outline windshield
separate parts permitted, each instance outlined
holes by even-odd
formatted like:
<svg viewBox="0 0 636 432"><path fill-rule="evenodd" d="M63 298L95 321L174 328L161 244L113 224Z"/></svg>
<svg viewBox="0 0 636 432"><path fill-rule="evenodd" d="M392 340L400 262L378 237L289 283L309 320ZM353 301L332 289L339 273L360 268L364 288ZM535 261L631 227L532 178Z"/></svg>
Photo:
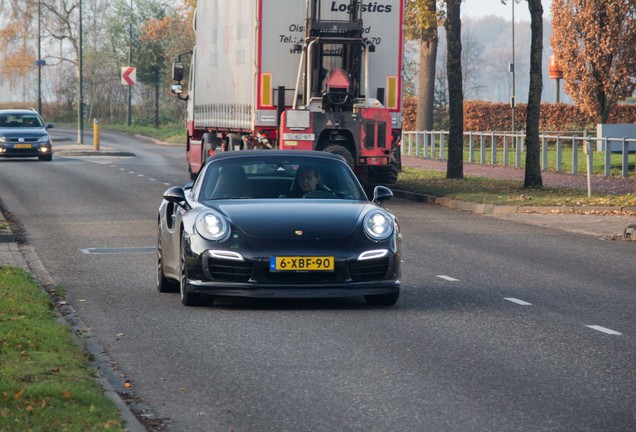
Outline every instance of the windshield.
<svg viewBox="0 0 636 432"><path fill-rule="evenodd" d="M0 115L0 128L43 128L44 126L39 116L35 113L11 113Z"/></svg>
<svg viewBox="0 0 636 432"><path fill-rule="evenodd" d="M299 199L303 198L320 199L366 200L366 197L352 171L341 161L317 157L269 157L248 157L217 160L207 166L203 176L199 176L193 190L199 201L222 199L252 199L256 198L273 199Z"/></svg>

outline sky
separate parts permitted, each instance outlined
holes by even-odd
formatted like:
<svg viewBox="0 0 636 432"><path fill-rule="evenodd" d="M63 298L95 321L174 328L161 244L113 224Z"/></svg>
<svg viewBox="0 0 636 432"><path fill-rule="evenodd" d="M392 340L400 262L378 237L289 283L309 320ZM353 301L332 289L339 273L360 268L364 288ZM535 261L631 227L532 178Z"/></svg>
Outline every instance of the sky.
<svg viewBox="0 0 636 432"><path fill-rule="evenodd" d="M508 20L512 19L512 9L511 0L507 0L507 5L502 4L500 0L464 0L461 5L461 13L462 17L478 18L490 15L495 15ZM526 0L522 0L514 5L515 21L530 21L530 15L528 9L528 5ZM553 0L542 0L543 12L544 19L550 17L550 6Z"/></svg>

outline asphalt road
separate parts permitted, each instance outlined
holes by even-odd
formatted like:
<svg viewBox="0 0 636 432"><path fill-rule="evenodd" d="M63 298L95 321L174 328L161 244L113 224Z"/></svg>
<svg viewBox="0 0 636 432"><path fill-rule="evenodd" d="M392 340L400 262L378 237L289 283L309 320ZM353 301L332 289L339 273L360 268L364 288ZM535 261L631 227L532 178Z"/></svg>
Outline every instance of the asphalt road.
<svg viewBox="0 0 636 432"><path fill-rule="evenodd" d="M222 300L210 307L188 308L181 305L177 294L159 294L154 287L156 212L163 190L187 180L182 149L157 146L119 135L102 134L102 145L134 152L136 157L57 157L51 162L0 160L0 196L6 208L22 223L28 239L56 284L64 288L68 300L149 411L145 414L163 420L170 431L636 431L636 252L633 242L615 242L399 200L387 204L400 218L404 241L403 294L396 307L368 308L361 299L289 301L273 300Z"/></svg>

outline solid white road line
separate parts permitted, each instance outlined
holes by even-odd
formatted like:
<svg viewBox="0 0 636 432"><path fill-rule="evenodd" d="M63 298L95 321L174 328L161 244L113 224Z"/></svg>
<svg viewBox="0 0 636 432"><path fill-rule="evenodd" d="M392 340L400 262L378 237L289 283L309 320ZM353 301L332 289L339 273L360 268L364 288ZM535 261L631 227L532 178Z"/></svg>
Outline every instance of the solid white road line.
<svg viewBox="0 0 636 432"><path fill-rule="evenodd" d="M586 327L602 332L607 334L614 335L622 335L622 333L600 326L596 325L586 325Z"/></svg>
<svg viewBox="0 0 636 432"><path fill-rule="evenodd" d="M526 306L532 305L533 304L519 299L513 298L503 298L506 300L515 303L519 305Z"/></svg>
<svg viewBox="0 0 636 432"><path fill-rule="evenodd" d="M445 275L436 275L436 277L443 279L447 281L454 282L458 282L459 280L449 276Z"/></svg>

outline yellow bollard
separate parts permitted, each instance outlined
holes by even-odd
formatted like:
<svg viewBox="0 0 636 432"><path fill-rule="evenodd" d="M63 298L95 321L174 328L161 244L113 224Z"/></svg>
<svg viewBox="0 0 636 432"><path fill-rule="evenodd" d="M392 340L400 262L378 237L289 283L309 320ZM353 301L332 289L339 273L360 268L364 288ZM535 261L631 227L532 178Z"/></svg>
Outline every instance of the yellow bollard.
<svg viewBox="0 0 636 432"><path fill-rule="evenodd" d="M93 150L98 151L99 151L100 147L99 126L99 119L95 118L94 120L93 135Z"/></svg>

